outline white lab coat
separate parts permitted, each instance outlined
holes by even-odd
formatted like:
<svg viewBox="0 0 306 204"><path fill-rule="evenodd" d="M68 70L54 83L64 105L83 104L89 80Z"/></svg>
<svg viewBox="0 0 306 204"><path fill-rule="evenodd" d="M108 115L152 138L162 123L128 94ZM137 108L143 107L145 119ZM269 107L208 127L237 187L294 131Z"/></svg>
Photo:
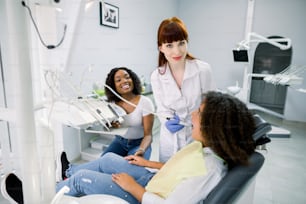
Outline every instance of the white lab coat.
<svg viewBox="0 0 306 204"><path fill-rule="evenodd" d="M195 59L193 60L186 60L184 77L180 90L172 75L169 67L167 66L165 74L159 74L158 69L154 70L151 75L151 82L154 99L157 107L157 111L161 124L160 135L159 158L161 162L165 162L176 152L187 144L189 144L193 140L191 136L191 127L185 127L179 131L173 134L165 127L166 117L173 117L173 109L182 121L191 123L191 112L199 108L202 99L201 94L211 90L215 90L215 84L212 78L212 74L210 65L200 60ZM160 67L159 69L164 69L164 67Z"/></svg>

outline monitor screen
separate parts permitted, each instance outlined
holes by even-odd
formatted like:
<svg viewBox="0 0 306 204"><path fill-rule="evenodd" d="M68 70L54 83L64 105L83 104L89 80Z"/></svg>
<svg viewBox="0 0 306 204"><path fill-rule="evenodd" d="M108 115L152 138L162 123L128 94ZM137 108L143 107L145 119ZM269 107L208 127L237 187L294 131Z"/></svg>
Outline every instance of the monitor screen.
<svg viewBox="0 0 306 204"><path fill-rule="evenodd" d="M248 55L247 50L233 50L234 61L237 62L248 62Z"/></svg>

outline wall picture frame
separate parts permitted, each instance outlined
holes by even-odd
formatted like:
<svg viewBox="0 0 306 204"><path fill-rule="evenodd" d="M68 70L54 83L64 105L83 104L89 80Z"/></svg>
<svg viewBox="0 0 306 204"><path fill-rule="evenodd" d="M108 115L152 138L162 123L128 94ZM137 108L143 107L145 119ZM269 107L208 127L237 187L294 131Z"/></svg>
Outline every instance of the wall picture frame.
<svg viewBox="0 0 306 204"><path fill-rule="evenodd" d="M114 28L119 28L119 9L118 7L108 3L104 2L104 9L101 2L99 2L100 16L100 25L106 26Z"/></svg>

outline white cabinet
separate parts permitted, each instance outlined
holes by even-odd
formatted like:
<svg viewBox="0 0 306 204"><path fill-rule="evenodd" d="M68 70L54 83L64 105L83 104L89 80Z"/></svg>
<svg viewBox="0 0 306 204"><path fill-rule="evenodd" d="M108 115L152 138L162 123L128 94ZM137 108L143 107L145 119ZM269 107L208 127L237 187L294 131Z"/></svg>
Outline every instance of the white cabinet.
<svg viewBox="0 0 306 204"><path fill-rule="evenodd" d="M96 133L90 133L86 132L83 130L81 130L80 139L80 145L81 149L80 151L81 155L81 159L89 161L99 158L103 152L108 146L110 144L114 137L113 135L108 135Z"/></svg>
<svg viewBox="0 0 306 204"><path fill-rule="evenodd" d="M114 138L116 134L121 135L119 134L124 134L127 130L127 128L112 129L109 131L104 131L96 129L80 129L69 126L63 125L62 137L63 139L62 143L63 145L62 149L66 152L69 160L72 161L83 160L90 161L99 158L103 152L108 146Z"/></svg>
<svg viewBox="0 0 306 204"><path fill-rule="evenodd" d="M99 99L89 98L82 98L73 100L60 102L55 103L50 109L52 108L51 116L54 135L55 135L55 153L58 154L62 151L66 152L69 160L74 161L82 159L87 160L91 160L100 157L103 150L94 148L100 145L95 145L92 149L91 144L96 144L97 142L101 142L104 149L110 142L117 133L123 133L122 128L118 129L109 128L110 124L112 121L121 119L126 114L124 110L118 106ZM89 127L96 129L88 130Z"/></svg>

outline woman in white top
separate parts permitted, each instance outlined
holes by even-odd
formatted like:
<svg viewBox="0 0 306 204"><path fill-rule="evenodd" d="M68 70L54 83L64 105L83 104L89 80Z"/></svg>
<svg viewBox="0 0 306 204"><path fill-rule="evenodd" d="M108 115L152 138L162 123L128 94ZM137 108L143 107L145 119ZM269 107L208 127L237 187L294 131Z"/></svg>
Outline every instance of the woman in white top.
<svg viewBox="0 0 306 204"><path fill-rule="evenodd" d="M123 135L116 135L115 138L102 155L103 155L109 152L113 152L121 156L125 156L133 154L141 156L149 160L151 153L152 131L154 119L153 113L154 111L154 106L152 101L147 97L140 94L142 89L140 80L136 74L131 70L125 67L119 67L117 68L113 68L109 73L106 79L105 84L112 88L115 92L125 99L125 101L119 98L109 89L105 89L106 96L109 102L113 102L125 110L127 114L124 116L124 120L119 126L128 127L127 132ZM135 107L128 103L126 101L136 105ZM114 122L113 126L119 125Z"/></svg>
<svg viewBox="0 0 306 204"><path fill-rule="evenodd" d="M255 143L252 137L255 130L255 125L253 116L244 103L229 95L216 92L208 92L199 109L195 110L192 114L192 136L195 141L180 150L164 164L159 162L145 160L143 157L132 155L125 157L121 157L112 153L107 154L95 161L90 168L81 170L76 173L64 181L57 184L57 192L64 186L68 186L70 190L67 194L73 196L79 196L93 194L107 194L119 197L127 201L131 204L160 204L164 203L171 204L193 204L205 199L209 192L213 189L226 173L228 168L237 165L244 165L248 164L248 159L255 149ZM157 173L150 170L147 167L158 169Z"/></svg>
<svg viewBox="0 0 306 204"><path fill-rule="evenodd" d="M131 70L125 67L118 67L112 69L107 76L105 84L117 93L115 94L109 89L105 89L106 96L109 102L112 102L124 109L127 114L123 116L124 120L120 125L118 121L112 122L112 126L115 128L120 126L129 128L124 135L115 135L115 137L108 147L102 153L101 157L107 153L112 152L121 156L134 155L141 156L146 159L150 159L152 148L151 149L152 137L152 130L154 119L153 113L154 111L154 106L152 101L148 97L141 95L141 82L137 75ZM63 180L82 169L91 169L92 165L96 161L79 164L72 164L68 161L66 153L62 152L57 159L56 180L59 181ZM118 97L116 94L121 96L125 101ZM134 104L134 106L128 103Z"/></svg>
<svg viewBox="0 0 306 204"><path fill-rule="evenodd" d="M188 32L183 22L176 17L163 20L160 25L158 31L158 37L157 41L159 52L158 68L154 70L151 76L151 83L158 114L160 115L159 119L161 123L160 135L159 158L160 162L165 162L177 151L192 141L191 132L191 127L185 126L178 123L180 121L190 123L190 113L200 106L201 98L201 94L215 89L215 85L212 76L210 65L193 57L188 51Z"/></svg>

